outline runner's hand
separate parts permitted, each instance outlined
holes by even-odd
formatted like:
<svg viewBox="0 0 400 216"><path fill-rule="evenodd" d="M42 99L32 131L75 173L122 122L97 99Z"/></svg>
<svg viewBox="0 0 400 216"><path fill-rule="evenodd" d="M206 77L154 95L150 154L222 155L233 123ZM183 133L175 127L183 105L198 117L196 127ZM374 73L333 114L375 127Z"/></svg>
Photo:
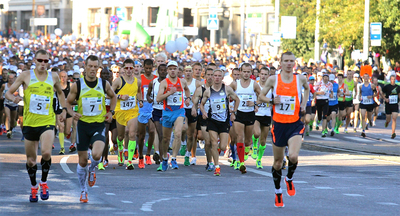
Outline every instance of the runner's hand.
<svg viewBox="0 0 400 216"><path fill-rule="evenodd" d="M231 113L230 117L230 121L234 122L233 121L237 118L236 117L234 113Z"/></svg>
<svg viewBox="0 0 400 216"><path fill-rule="evenodd" d="M128 100L129 99L129 95L123 95L119 98L122 100Z"/></svg>
<svg viewBox="0 0 400 216"><path fill-rule="evenodd" d="M142 108L143 106L143 101L139 101L139 107Z"/></svg>
<svg viewBox="0 0 400 216"><path fill-rule="evenodd" d="M301 106L301 114L304 115L306 114L306 107L305 106Z"/></svg>
<svg viewBox="0 0 400 216"><path fill-rule="evenodd" d="M278 104L280 104L281 103L280 96L278 96L274 97L274 101L273 99L275 105Z"/></svg>
<svg viewBox="0 0 400 216"><path fill-rule="evenodd" d="M106 121L109 123L113 122L112 121L112 113L111 112L107 112L105 116L104 114L105 120Z"/></svg>
<svg viewBox="0 0 400 216"><path fill-rule="evenodd" d="M196 111L193 107L191 110L191 114L193 117L197 117L197 109Z"/></svg>
<svg viewBox="0 0 400 216"><path fill-rule="evenodd" d="M60 116L59 114L59 120L60 122L64 122L66 118L66 113L67 113L65 109L64 108L62 112Z"/></svg>
<svg viewBox="0 0 400 216"><path fill-rule="evenodd" d="M177 91L176 87L171 87L169 91L167 93L168 95L172 95L173 94Z"/></svg>
<svg viewBox="0 0 400 216"><path fill-rule="evenodd" d="M21 101L22 101L22 98L18 97L15 97L13 101L16 105L17 104Z"/></svg>
<svg viewBox="0 0 400 216"><path fill-rule="evenodd" d="M208 117L206 113L203 113L202 116L205 121Z"/></svg>
<svg viewBox="0 0 400 216"><path fill-rule="evenodd" d="M73 116L74 120L79 120L82 116L82 115L76 112L75 112Z"/></svg>

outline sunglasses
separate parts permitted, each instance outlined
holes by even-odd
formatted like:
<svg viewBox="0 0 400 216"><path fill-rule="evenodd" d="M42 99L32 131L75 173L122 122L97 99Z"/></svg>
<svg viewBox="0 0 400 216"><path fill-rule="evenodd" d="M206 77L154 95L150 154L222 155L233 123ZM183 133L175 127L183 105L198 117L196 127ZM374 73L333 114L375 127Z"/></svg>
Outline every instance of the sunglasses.
<svg viewBox="0 0 400 216"><path fill-rule="evenodd" d="M45 62L43 63L47 63L50 61L47 59L35 59L40 63Z"/></svg>
<svg viewBox="0 0 400 216"><path fill-rule="evenodd" d="M135 69L132 67L124 67L125 69L130 70Z"/></svg>
<svg viewBox="0 0 400 216"><path fill-rule="evenodd" d="M73 80L79 80L79 78L73 78Z"/></svg>

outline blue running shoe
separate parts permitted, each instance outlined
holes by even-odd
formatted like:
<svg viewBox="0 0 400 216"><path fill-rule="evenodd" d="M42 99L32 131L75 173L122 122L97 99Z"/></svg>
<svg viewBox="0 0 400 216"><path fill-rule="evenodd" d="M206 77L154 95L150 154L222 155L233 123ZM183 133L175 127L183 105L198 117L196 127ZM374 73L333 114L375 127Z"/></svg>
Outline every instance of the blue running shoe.
<svg viewBox="0 0 400 216"><path fill-rule="evenodd" d="M32 186L31 188L31 192L30 199L29 197L30 202L38 202L38 195L37 197L38 190L39 188L37 186L35 187Z"/></svg>
<svg viewBox="0 0 400 216"><path fill-rule="evenodd" d="M163 160L162 163L162 171L167 171L168 167L168 160Z"/></svg>
<svg viewBox="0 0 400 216"><path fill-rule="evenodd" d="M212 172L213 171L215 167L212 161L211 163L210 161L207 171Z"/></svg>
<svg viewBox="0 0 400 216"><path fill-rule="evenodd" d="M44 182L40 183L39 182L40 190L40 196L42 200L46 200L49 199L49 190L48 190L49 188L46 182L42 183Z"/></svg>
<svg viewBox="0 0 400 216"><path fill-rule="evenodd" d="M172 159L174 160L171 160L171 165L172 169L179 169L178 165L176 161L176 159Z"/></svg>

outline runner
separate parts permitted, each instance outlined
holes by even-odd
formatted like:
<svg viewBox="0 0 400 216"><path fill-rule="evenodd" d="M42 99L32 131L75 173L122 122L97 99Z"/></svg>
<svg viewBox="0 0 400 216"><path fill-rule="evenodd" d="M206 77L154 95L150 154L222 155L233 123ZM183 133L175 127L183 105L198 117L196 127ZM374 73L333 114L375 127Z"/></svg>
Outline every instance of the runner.
<svg viewBox="0 0 400 216"><path fill-rule="evenodd" d="M285 207L282 198L282 190L280 186L280 183L282 175L282 164L285 150L285 146L289 146L289 161L288 172L285 180L287 188L287 194L293 197L296 193L293 183L293 175L297 167L298 161L298 157L302 142L302 137L304 130L304 125L300 120L300 112L304 114L305 112L307 100L302 100L300 105L301 93L301 86L303 86L305 90L304 98L308 98L309 86L304 76L294 75L292 71L295 64L295 57L293 53L289 52L284 52L281 57L281 64L282 68L281 73L275 76L271 76L268 80L259 97L260 101L265 103L272 102L273 106L273 125L271 131L272 135L274 160L272 171L273 180L275 185L275 207ZM272 88L274 99L271 101L265 96Z"/></svg>
<svg viewBox="0 0 400 216"><path fill-rule="evenodd" d="M26 71L20 74L12 86L10 87L5 96L8 100L18 103L22 99L13 95L20 85L24 85L24 125L23 132L25 139L24 141L27 160L26 168L28 172L32 186L31 189L30 202L38 202L37 194L39 189L36 180L37 165L36 163L39 140L41 144L41 156L42 178L39 184L40 188L40 196L43 201L49 199L49 188L47 184L47 179L51 164L51 154L52 144L54 140L55 115L52 108L53 96L53 88L55 88L63 109L62 115L60 117L60 121L64 121L66 116L65 105L65 98L61 88L58 75L47 71L47 68L50 55L44 50L38 50L35 55L36 70Z"/></svg>
<svg viewBox="0 0 400 216"><path fill-rule="evenodd" d="M189 160L191 155L192 149L197 147L196 142L197 133L196 129L197 119L197 115L192 117L192 110L193 104L191 100L189 106L185 106L185 123L182 132L182 141L186 140L186 134L187 136L187 141L183 142L185 145L187 142L187 145L181 146L180 155L185 157L184 165L187 166L196 164L196 157L192 157L191 163ZM201 81L197 80L194 76L193 71L191 66L186 66L184 70L185 76L185 80L187 84L190 91L190 97L192 97L197 88L201 85ZM199 70L196 71L199 73Z"/></svg>
<svg viewBox="0 0 400 216"><path fill-rule="evenodd" d="M156 98L159 90L160 83L166 78L167 74L167 65L165 64L160 64L157 69L158 75L159 75L158 79L153 79L149 84L147 94L147 100L148 102L153 104L152 118L151 119L154 124L155 124L155 128L158 136L158 143L155 139L154 142L154 149L153 160L154 160L156 164L160 164L160 165L157 169L157 171L162 171L162 167L160 153L160 145L162 142L163 135L162 134L162 126L161 121L163 106L163 102L156 102Z"/></svg>
<svg viewBox="0 0 400 216"><path fill-rule="evenodd" d="M144 74L141 74L141 92L143 101L143 107L139 108L138 126L138 130L139 162L138 167L141 169L145 168L145 165L143 155L144 142L146 133L146 125L148 128L148 143L146 155L146 165L150 165L152 164L150 155L152 147L154 142L155 130L155 126L153 121L148 121L151 119L153 110L152 104L147 101L148 88L150 83L158 77L152 74L153 70L153 60L147 58L144 62Z"/></svg>
<svg viewBox="0 0 400 216"><path fill-rule="evenodd" d="M357 127L359 122L360 114L359 112L360 104L359 98L360 94L359 89L362 84L360 81L361 78L360 78L358 73L355 73L353 79L353 80L355 84L355 88L358 90L353 92L353 127L354 132L357 132ZM360 126L361 128L361 123Z"/></svg>
<svg viewBox="0 0 400 216"><path fill-rule="evenodd" d="M72 116L67 113L66 118L67 119L63 122L57 122L57 124L59 128L59 140L61 148L59 154L61 155L65 154L64 145L64 135L68 140L71 136L72 120L73 122ZM60 78L60 82L65 98L67 98L70 91L70 82L67 81L67 76L66 72L63 71L59 73Z"/></svg>
<svg viewBox="0 0 400 216"><path fill-rule="evenodd" d="M256 160L256 165L257 169L263 169L262 162L262 157L266 148L266 141L269 133L269 129L271 124L271 110L270 103L265 103L257 102L259 107L255 117L256 120L254 124L253 147L253 151L252 158ZM259 76L260 79L258 83L261 90L263 89L269 76L269 70L263 67L260 71ZM266 97L271 100L272 96L272 92L271 90L267 93ZM258 147L258 142L260 144Z"/></svg>
<svg viewBox="0 0 400 216"><path fill-rule="evenodd" d="M124 163L123 149L124 147L124 138L129 136L129 141L125 143L125 147L128 147L128 154L126 166L126 170L133 170L134 168L132 161L136 147L136 144L138 108L137 104L141 107L143 107L143 100L137 100L137 98L142 98L142 94L139 90L141 86L141 80L136 78L133 73L134 67L135 62L130 59L126 59L123 64L124 74L119 77L113 82L112 86L113 90L117 95L117 101L114 118L116 119L117 123L118 139L117 137L118 149L118 163L121 167ZM127 131L125 130L127 127Z"/></svg>
<svg viewBox="0 0 400 216"><path fill-rule="evenodd" d="M4 101L4 107L5 115L6 119L5 122L7 133L7 138L10 139L13 137L12 130L14 129L16 121L17 115L18 103L14 103L13 101L6 99ZM15 82L16 76L15 74L10 73L8 76L8 82L2 85L0 90L0 94L3 95L3 91L6 94L9 90L13 83ZM14 96L20 98L22 101L22 99L19 95L19 88L14 92Z"/></svg>
<svg viewBox="0 0 400 216"><path fill-rule="evenodd" d="M91 55L87 57L85 64L85 76L71 86L70 92L67 99L67 105L68 113L76 120L78 120L77 129L78 142L77 146L79 162L77 166L77 170L78 178L81 190L80 202L84 203L88 202L88 192L86 184L86 177L90 187L94 187L96 180L95 167L101 162L101 158L105 144L105 120L111 123L116 103L116 97L109 83L105 80L96 77L97 70L100 66L100 61L97 56ZM110 111L106 112L105 100L105 95L111 98ZM88 153L87 152L90 145L92 146L91 157L91 163L88 169L87 167L88 159ZM78 104L78 112L74 112L72 109L72 105L76 100Z"/></svg>
<svg viewBox="0 0 400 216"><path fill-rule="evenodd" d="M332 84L333 86L332 91L333 91L330 97L329 98L329 108L327 120L329 121L333 121L331 123L331 125L334 125L331 128L330 136L334 136L335 132L336 125L338 121L337 115L338 113L338 96L340 92L339 87L339 85L335 82L335 78L336 78L334 74L330 74L329 76L329 80Z"/></svg>
<svg viewBox="0 0 400 216"><path fill-rule="evenodd" d="M309 98L306 105L305 127L305 135L308 136L309 136L309 132L312 131L314 121L315 117L316 109L315 103L315 99L314 94L315 96L314 84L315 80L314 76L310 76L308 80L309 80L309 88L310 86Z"/></svg>
<svg viewBox="0 0 400 216"><path fill-rule="evenodd" d="M202 111L198 112L199 103L200 104L204 94L205 90L211 86L213 82L213 69L209 67L206 71L205 77L206 79L206 83L204 84L199 88L197 88L192 98L193 102L192 112L192 116L197 116L199 113L198 121L199 127L200 125L201 135L204 140L204 148L205 150L207 163L205 169L210 172L214 170L215 167L212 158L211 147L211 143L209 134L207 130L207 120L202 118ZM209 100L205 103L204 108L204 109L207 114L210 107L210 102Z"/></svg>
<svg viewBox="0 0 400 216"><path fill-rule="evenodd" d="M316 104L318 117L318 121L322 121L322 131L321 136L325 138L328 132L327 129L327 119L329 108L329 100L328 100L332 95L333 87L332 83L329 82L329 75L327 74L323 74L323 76L322 80L314 85L314 90L316 91L315 96L316 94Z"/></svg>
<svg viewBox="0 0 400 216"><path fill-rule="evenodd" d="M3 94L0 94L0 130L0 135L3 135L3 133L7 133L5 125L5 118L3 117L4 113L4 107L5 93L3 90ZM3 66L2 69L2 77L0 80L0 87L4 85L3 84L7 83L8 72L7 67L8 66Z"/></svg>
<svg viewBox="0 0 400 216"><path fill-rule="evenodd" d="M396 85L396 77L397 76L394 75L390 76L390 84L388 84L383 87L381 95L385 102L385 108L386 118L385 127L389 127L388 126L391 120L392 122L392 133L391 137L393 140L396 136L395 130L396 128L396 122L398 115L398 111L399 109L398 104L399 100L398 99L400 95L400 87Z"/></svg>
<svg viewBox="0 0 400 216"><path fill-rule="evenodd" d="M351 95L351 94L346 83L344 83L344 78L343 74L338 74L337 79L338 77L338 83L339 89L338 97L339 117L337 123L336 121L335 132L337 134L339 134L339 128L341 127L343 118L347 115L346 109L347 109L346 101L346 97Z"/></svg>
<svg viewBox="0 0 400 216"><path fill-rule="evenodd" d="M351 115L353 111L353 94L356 93L357 93L357 85L356 87L357 82L354 82L353 77L354 72L350 70L348 71L347 72L347 76L344 82L347 86L349 91L349 95L346 95L345 98L346 116L346 123L344 131L346 133L348 133L348 126L351 120Z"/></svg>
<svg viewBox="0 0 400 216"><path fill-rule="evenodd" d="M361 136L365 137L366 136L365 132L366 126L366 117L368 120L370 125L372 126L372 114L374 107L374 97L376 96L377 90L376 92L376 87L375 85L370 83L370 78L368 73L364 73L363 78L364 82L363 85L359 86L359 92L360 92L358 100L361 102L360 107L361 113L362 127L362 131Z"/></svg>
<svg viewBox="0 0 400 216"><path fill-rule="evenodd" d="M222 81L224 73L220 70L216 69L213 73L213 82L212 86L206 89L203 95L200 107L202 114L203 119L207 119L207 130L208 130L211 142L211 153L213 157L215 165L215 169L214 176L220 176L219 155L218 147L223 152L228 144L229 129L230 127L229 117L233 121L235 117L234 115L229 115L229 98L233 98L235 101L235 106L234 111L238 109L239 99L231 87L225 85ZM204 107L208 100L210 109L207 112ZM218 144L218 138L221 141Z"/></svg>
<svg viewBox="0 0 400 216"><path fill-rule="evenodd" d="M178 165L176 161L176 157L179 153L181 142L182 126L184 122L185 111L184 108L184 103L189 106L190 96L190 91L185 80L177 77L178 64L174 61L170 61L167 66L168 77L160 83L159 90L157 94L156 101L159 102L163 102L164 109L162 115L163 137L163 141L161 145L161 151L163 159L162 164L162 170L166 171L168 167L168 161L169 159L167 154L168 152L169 143L172 131L174 128L174 135L173 152L171 161L171 165L172 169L179 169ZM185 94L185 100L183 97L183 90Z"/></svg>
<svg viewBox="0 0 400 216"><path fill-rule="evenodd" d="M254 85L255 81L250 79L250 75L252 74L252 66L248 63L244 63L240 68L240 79L231 83L230 87L234 89L240 100L240 103L236 113L235 114L235 130L237 134L237 149L238 155L240 162L240 170L242 174L246 173L246 167L244 162L247 158L250 151L250 147L252 143L252 139L255 117L255 112L257 112L258 107L255 105L256 99L255 97L258 96L261 91L259 85Z"/></svg>
<svg viewBox="0 0 400 216"><path fill-rule="evenodd" d="M377 77L373 76L372 79L372 83L376 86L377 94L376 92L376 97L374 97L374 102L373 119L372 126L376 126L376 120L378 116L379 110L379 108L381 104L381 98L382 90L381 86L379 86Z"/></svg>

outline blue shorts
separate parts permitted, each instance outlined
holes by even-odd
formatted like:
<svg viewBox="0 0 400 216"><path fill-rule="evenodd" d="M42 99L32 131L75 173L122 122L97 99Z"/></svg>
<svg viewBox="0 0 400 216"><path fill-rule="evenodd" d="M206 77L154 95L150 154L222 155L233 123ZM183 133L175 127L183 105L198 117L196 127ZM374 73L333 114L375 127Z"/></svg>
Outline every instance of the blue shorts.
<svg viewBox="0 0 400 216"><path fill-rule="evenodd" d="M153 108L152 109L152 104L148 103L149 102L144 102L142 108L139 108L139 112L138 121L143 124L147 124L149 120L150 120L152 116L152 112Z"/></svg>
<svg viewBox="0 0 400 216"><path fill-rule="evenodd" d="M175 122L178 117L185 117L185 109L183 108L173 111L171 111L163 110L162 117L162 126L167 128L171 128L173 127Z"/></svg>
<svg viewBox="0 0 400 216"><path fill-rule="evenodd" d="M19 106L16 106L14 107L7 104L5 104L6 107L10 109L10 111L16 111L18 107Z"/></svg>
<svg viewBox="0 0 400 216"><path fill-rule="evenodd" d="M161 121L162 116L163 112L162 110L154 109L153 108L152 116L152 120L153 122L160 121Z"/></svg>
<svg viewBox="0 0 400 216"><path fill-rule="evenodd" d="M283 123L273 122L273 125L271 131L273 144L278 147L284 147L288 145L288 140L294 136L299 135L303 136L304 130L304 123L299 120L297 122L291 123Z"/></svg>

